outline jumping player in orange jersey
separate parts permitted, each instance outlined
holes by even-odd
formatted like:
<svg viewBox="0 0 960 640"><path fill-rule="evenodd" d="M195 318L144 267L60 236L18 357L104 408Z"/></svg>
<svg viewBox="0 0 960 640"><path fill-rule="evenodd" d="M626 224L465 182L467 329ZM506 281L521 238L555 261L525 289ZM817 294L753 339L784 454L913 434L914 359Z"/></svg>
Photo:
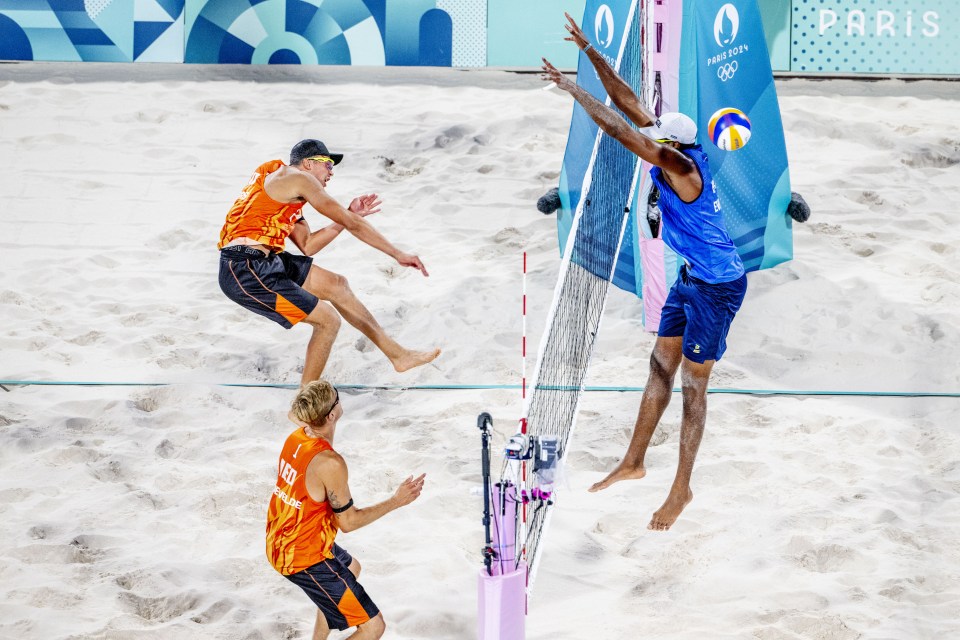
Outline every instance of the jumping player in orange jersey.
<svg viewBox="0 0 960 640"><path fill-rule="evenodd" d="M337 391L327 381L317 380L302 387L291 408L290 415L301 426L286 439L279 459L277 482L268 508L266 550L268 558L276 570L303 589L318 607L313 640L325 640L332 628L341 630L356 626L357 630L348 638L361 639L379 639L385 631L383 616L357 580L360 570L360 563L335 542L338 529L347 532L366 526L392 511L415 501L423 489L425 475L404 480L391 498L370 507L358 508L354 504L348 484L347 464L332 447L337 424L344 414Z"/></svg>
<svg viewBox="0 0 960 640"><path fill-rule="evenodd" d="M387 357L397 371L402 372L430 362L439 355L440 350L414 351L403 347L387 335L372 315L353 293L345 277L312 264L312 256L328 244L344 229L362 241L394 258L400 265L419 269L425 277L429 274L418 256L400 251L363 219L379 211L381 202L375 193L356 197L345 209L324 190L343 154L331 154L320 140L307 139L296 144L291 151L289 166L278 160L266 162L258 168L229 212L220 235L220 287L231 300L288 328L303 320L314 328L308 344L301 385L319 378L325 367L342 318L367 336ZM306 202L335 223L312 233L300 211ZM288 237L304 255L292 255L283 251Z"/></svg>

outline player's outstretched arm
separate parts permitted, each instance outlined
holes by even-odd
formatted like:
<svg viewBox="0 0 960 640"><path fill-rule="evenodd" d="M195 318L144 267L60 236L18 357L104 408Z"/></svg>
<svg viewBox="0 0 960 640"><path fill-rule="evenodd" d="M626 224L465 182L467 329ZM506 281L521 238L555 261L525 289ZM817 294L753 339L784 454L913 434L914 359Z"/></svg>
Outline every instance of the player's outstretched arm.
<svg viewBox="0 0 960 640"><path fill-rule="evenodd" d="M369 507L360 508L354 505L348 484L347 466L341 456L335 454L311 461L311 468L314 462L318 462L317 477L326 489L326 496L337 518L339 528L345 532L353 531L372 523L392 511L411 503L419 497L424 485L425 473L416 478L411 476L404 480L393 496L386 500Z"/></svg>
<svg viewBox="0 0 960 640"><path fill-rule="evenodd" d="M319 181L309 174L299 172L290 178L297 181L297 193L319 212L344 228L358 239L392 257L401 265L417 268L425 276L429 275L419 257L402 251L397 248L360 215L343 207L325 191Z"/></svg>
<svg viewBox="0 0 960 640"><path fill-rule="evenodd" d="M313 232L310 231L309 225L305 219L301 219L295 226L289 237L292 241L304 255L311 256L319 252L334 240L344 228L341 224L333 223ZM368 216L379 212L382 202L377 194L365 194L354 199L347 209L362 217Z"/></svg>
<svg viewBox="0 0 960 640"><path fill-rule="evenodd" d="M596 71L611 100L629 119L639 127L648 127L653 125L656 118L654 114L645 107L628 83L617 73L602 54L593 47L573 17L565 13L568 23L565 27L570 35L564 39L572 42L585 52Z"/></svg>
<svg viewBox="0 0 960 640"><path fill-rule="evenodd" d="M627 121L612 109L601 102L560 72L548 61L543 58L543 79L552 81L561 89L571 94L604 132L617 140L628 149L644 160L660 167L671 176L686 176L692 174L698 175L696 165L685 155L672 147L661 144L634 130Z"/></svg>

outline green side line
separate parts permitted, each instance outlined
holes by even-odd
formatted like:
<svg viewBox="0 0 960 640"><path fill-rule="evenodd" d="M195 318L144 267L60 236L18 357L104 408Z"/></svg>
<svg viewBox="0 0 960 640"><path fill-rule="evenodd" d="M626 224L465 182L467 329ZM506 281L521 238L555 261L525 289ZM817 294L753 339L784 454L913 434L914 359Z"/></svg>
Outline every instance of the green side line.
<svg viewBox="0 0 960 640"><path fill-rule="evenodd" d="M706 393L721 394L811 397L819 396L960 398L960 392L890 391L795 390L777 389L734 389L709 388ZM109 386L148 387L170 386L178 384L199 384L243 388L263 388L296 389L300 386L296 384L274 383L224 383L192 382L174 383L170 382L90 381L4 380L0 380L0 388L7 386L86 386L105 387ZM521 390L520 384L437 384L401 385L335 384L337 388L343 390L387 390L410 391L467 390ZM583 392L644 392L644 386L585 386ZM577 387L542 385L538 389L550 391L572 391ZM680 392L681 388L673 388L674 393Z"/></svg>

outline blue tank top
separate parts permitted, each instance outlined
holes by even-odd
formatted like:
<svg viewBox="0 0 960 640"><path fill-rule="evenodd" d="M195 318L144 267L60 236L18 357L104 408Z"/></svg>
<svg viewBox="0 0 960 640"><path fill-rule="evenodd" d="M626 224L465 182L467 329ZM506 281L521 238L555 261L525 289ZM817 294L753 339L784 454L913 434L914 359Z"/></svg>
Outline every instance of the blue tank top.
<svg viewBox="0 0 960 640"><path fill-rule="evenodd" d="M699 145L681 151L695 162L702 178L703 186L700 196L691 203L684 202L668 184L660 167L653 167L650 172L654 184L660 191L659 206L662 217L662 238L667 245L685 260L689 275L709 283L720 283L736 280L744 274L743 264L727 231L722 211L706 155Z"/></svg>

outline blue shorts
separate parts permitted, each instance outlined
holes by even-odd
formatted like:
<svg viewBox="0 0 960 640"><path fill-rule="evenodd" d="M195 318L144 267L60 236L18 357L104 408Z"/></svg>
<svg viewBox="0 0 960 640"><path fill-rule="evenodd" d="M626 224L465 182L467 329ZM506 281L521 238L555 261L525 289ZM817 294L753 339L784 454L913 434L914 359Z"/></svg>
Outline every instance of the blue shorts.
<svg viewBox="0 0 960 640"><path fill-rule="evenodd" d="M348 552L334 543L332 550L335 558L324 560L296 573L284 576L303 590L323 613L329 628L340 630L363 624L381 613L349 569L353 559Z"/></svg>
<svg viewBox="0 0 960 640"><path fill-rule="evenodd" d="M676 282L669 293L661 314L658 336L665 337L683 336L682 351L684 356L697 363L703 363L709 360L720 360L726 349L726 338L731 324L744 299L747 287L747 279L745 274L733 281L714 284L689 276L684 265Z"/></svg>
<svg viewBox="0 0 960 640"><path fill-rule="evenodd" d="M258 249L242 246L222 248L220 255L219 285L226 296L240 305L289 329L310 314L318 304L319 298L302 288L312 264L312 258L283 252L266 255Z"/></svg>

